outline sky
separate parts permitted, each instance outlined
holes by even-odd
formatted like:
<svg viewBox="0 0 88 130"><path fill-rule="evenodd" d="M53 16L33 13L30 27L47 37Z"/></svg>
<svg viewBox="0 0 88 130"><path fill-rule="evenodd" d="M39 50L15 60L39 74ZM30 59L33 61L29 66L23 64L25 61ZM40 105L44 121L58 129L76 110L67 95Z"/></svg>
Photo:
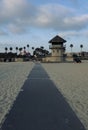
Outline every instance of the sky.
<svg viewBox="0 0 88 130"><path fill-rule="evenodd" d="M22 47L27 46L28 43L31 51L32 46L33 47L37 47L44 46L45 49L49 49L49 45L48 41L52 39L54 36L58 35L66 40L66 51L69 52L71 51L70 44L73 44L73 52L80 52L80 45L83 44L83 51L88 51L88 0L0 0L0 52L4 51L5 46L6 47L11 47L15 48L16 46L18 47Z"/></svg>

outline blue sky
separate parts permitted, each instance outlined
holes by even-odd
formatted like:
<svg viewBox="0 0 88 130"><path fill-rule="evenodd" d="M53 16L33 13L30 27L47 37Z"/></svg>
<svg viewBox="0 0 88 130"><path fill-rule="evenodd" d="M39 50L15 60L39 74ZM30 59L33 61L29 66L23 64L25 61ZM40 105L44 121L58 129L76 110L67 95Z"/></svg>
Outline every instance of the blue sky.
<svg viewBox="0 0 88 130"><path fill-rule="evenodd" d="M0 0L0 51L4 51L4 47L8 47L12 46L14 49L17 45L19 47L23 47L27 45L28 43L30 46L30 51L33 46L36 47L44 46L47 50L49 48L49 44L48 41L56 35L58 35L62 37L66 40L67 40L66 45L67 52L71 50L69 46L70 44L74 44L73 51L75 52L80 51L80 44L83 44L83 49L84 51L88 51L88 0Z"/></svg>

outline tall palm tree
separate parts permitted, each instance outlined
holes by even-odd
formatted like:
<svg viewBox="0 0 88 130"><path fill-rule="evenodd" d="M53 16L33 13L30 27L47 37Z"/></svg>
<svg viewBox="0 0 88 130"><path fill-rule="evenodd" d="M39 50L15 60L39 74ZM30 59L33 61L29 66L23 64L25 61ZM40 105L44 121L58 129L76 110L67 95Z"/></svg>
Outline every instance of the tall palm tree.
<svg viewBox="0 0 88 130"><path fill-rule="evenodd" d="M24 51L26 51L26 47L23 47Z"/></svg>
<svg viewBox="0 0 88 130"><path fill-rule="evenodd" d="M14 48L16 49L16 53L18 53L18 47Z"/></svg>
<svg viewBox="0 0 88 130"><path fill-rule="evenodd" d="M34 47L32 47L32 50L34 50Z"/></svg>
<svg viewBox="0 0 88 130"><path fill-rule="evenodd" d="M20 54L21 55L22 48L19 48Z"/></svg>
<svg viewBox="0 0 88 130"><path fill-rule="evenodd" d="M5 47L5 51L7 54L8 49L9 48Z"/></svg>
<svg viewBox="0 0 88 130"><path fill-rule="evenodd" d="M29 44L27 44L28 51L29 53Z"/></svg>
<svg viewBox="0 0 88 130"><path fill-rule="evenodd" d="M24 55L26 52L26 47L23 47L24 51Z"/></svg>
<svg viewBox="0 0 88 130"><path fill-rule="evenodd" d="M10 50L11 53L13 49L12 47L9 48Z"/></svg>
<svg viewBox="0 0 88 130"><path fill-rule="evenodd" d="M71 54L72 52L73 44L70 44L71 50Z"/></svg>
<svg viewBox="0 0 88 130"><path fill-rule="evenodd" d="M34 49L36 48L32 47L32 51L33 49L32 54L33 56L34 53Z"/></svg>
<svg viewBox="0 0 88 130"><path fill-rule="evenodd" d="M43 51L44 47L43 46L40 47Z"/></svg>
<svg viewBox="0 0 88 130"><path fill-rule="evenodd" d="M80 45L81 51L82 52L83 45L82 44Z"/></svg>

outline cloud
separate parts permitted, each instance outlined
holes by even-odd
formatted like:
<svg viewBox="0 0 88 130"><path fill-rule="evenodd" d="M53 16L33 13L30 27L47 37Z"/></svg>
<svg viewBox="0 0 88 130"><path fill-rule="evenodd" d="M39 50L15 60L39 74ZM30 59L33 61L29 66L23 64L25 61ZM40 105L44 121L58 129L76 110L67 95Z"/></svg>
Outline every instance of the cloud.
<svg viewBox="0 0 88 130"><path fill-rule="evenodd" d="M81 33L76 31L62 31L64 32L60 32L59 35L63 37L68 37L66 38L71 37L76 37L80 36Z"/></svg>
<svg viewBox="0 0 88 130"><path fill-rule="evenodd" d="M25 13L26 14L28 7L27 2L23 0L7 0L9 1L5 0L1 0L3 1L0 1L0 24L6 24L10 22L12 22L16 19L19 18L24 17Z"/></svg>
<svg viewBox="0 0 88 130"><path fill-rule="evenodd" d="M1 27L8 29L6 30L11 32L12 33L16 33L14 34L18 33L17 34L25 32L27 25L30 26L30 22L31 20L29 19L32 19L34 14L33 11L34 6L32 6L28 1L28 4L26 0L7 0L9 1L5 0L1 0L0 3L0 27L3 28Z"/></svg>
<svg viewBox="0 0 88 130"><path fill-rule="evenodd" d="M0 35L8 35L8 33L2 30L0 30Z"/></svg>
<svg viewBox="0 0 88 130"><path fill-rule="evenodd" d="M69 31L69 29L72 30L79 30L83 29L87 27L88 15L87 13L86 15L76 16L68 18L65 18L64 21L65 26L64 29L66 27Z"/></svg>
<svg viewBox="0 0 88 130"><path fill-rule="evenodd" d="M46 28L44 27L49 28L55 28L59 27L59 23L61 23L64 17L65 19L66 16L70 16L68 15L72 14L72 10L70 10L67 8L61 5L51 4L47 4L49 5L44 5L39 7L36 17L35 25L41 27L42 27Z"/></svg>
<svg viewBox="0 0 88 130"><path fill-rule="evenodd" d="M84 37L87 38L88 36L88 31L84 30L86 31L65 31L59 32L58 36L59 35L63 37L68 39L72 37L76 38L80 37Z"/></svg>
<svg viewBox="0 0 88 130"><path fill-rule="evenodd" d="M12 33L17 34L22 34L26 32L26 29L23 27L16 24L17 25L13 24L9 24L8 26L8 30Z"/></svg>
<svg viewBox="0 0 88 130"><path fill-rule="evenodd" d="M79 31L88 27L87 23L88 19L88 14L77 15L75 10L71 8L66 7L59 4L49 4L37 6L35 6L31 4L26 0L1 0L0 3L0 26L7 29L7 32L10 32L14 34L21 34L26 32L26 30L31 28L32 27L46 29L52 29L56 31ZM76 0L75 1L76 3Z"/></svg>
<svg viewBox="0 0 88 130"><path fill-rule="evenodd" d="M88 19L88 14L76 15L74 14L76 13L75 10L74 10L70 8L65 7L65 6L53 4L54 5L50 4L49 5L45 5L40 7L37 13L36 20L34 23L36 26L43 28L44 26L44 28L48 28L48 29L50 28L56 30L62 31L63 30L67 30L67 31L71 30L78 31L83 29L87 27L88 25L87 23Z"/></svg>
<svg viewBox="0 0 88 130"><path fill-rule="evenodd" d="M51 29L58 30L80 30L86 28L88 26L87 24L88 18L88 14L84 15L86 14L78 16L76 16L74 15L74 11L71 9L69 9L63 6L59 5L50 5L46 6L40 7L40 11L36 19L37 26L42 27L53 28Z"/></svg>

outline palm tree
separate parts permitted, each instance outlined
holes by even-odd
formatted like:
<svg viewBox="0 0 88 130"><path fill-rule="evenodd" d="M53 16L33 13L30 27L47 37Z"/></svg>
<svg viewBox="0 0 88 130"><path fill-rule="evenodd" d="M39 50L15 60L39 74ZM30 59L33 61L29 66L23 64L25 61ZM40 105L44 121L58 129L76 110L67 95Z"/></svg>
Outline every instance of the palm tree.
<svg viewBox="0 0 88 130"><path fill-rule="evenodd" d="M18 47L14 48L16 49L16 53L18 53Z"/></svg>
<svg viewBox="0 0 88 130"><path fill-rule="evenodd" d="M82 44L80 45L81 51L82 52L83 45Z"/></svg>
<svg viewBox="0 0 88 130"><path fill-rule="evenodd" d="M32 50L34 50L34 47L32 47Z"/></svg>
<svg viewBox="0 0 88 130"><path fill-rule="evenodd" d="M34 53L34 49L36 48L32 47L33 53L32 51L32 56Z"/></svg>
<svg viewBox="0 0 88 130"><path fill-rule="evenodd" d="M22 48L19 48L20 54L21 55Z"/></svg>
<svg viewBox="0 0 88 130"><path fill-rule="evenodd" d="M25 53L26 50L26 47L23 47Z"/></svg>
<svg viewBox="0 0 88 130"><path fill-rule="evenodd" d="M26 54L26 47L23 47L24 51L24 54Z"/></svg>
<svg viewBox="0 0 88 130"><path fill-rule="evenodd" d="M8 49L9 48L5 47L5 51L7 54Z"/></svg>
<svg viewBox="0 0 88 130"><path fill-rule="evenodd" d="M71 54L72 52L73 44L70 44L71 50Z"/></svg>
<svg viewBox="0 0 88 130"><path fill-rule="evenodd" d="M40 47L43 51L44 47L43 46Z"/></svg>
<svg viewBox="0 0 88 130"><path fill-rule="evenodd" d="M29 44L27 44L28 51L29 53Z"/></svg>
<svg viewBox="0 0 88 130"><path fill-rule="evenodd" d="M13 49L12 47L9 48L10 50L11 53Z"/></svg>

